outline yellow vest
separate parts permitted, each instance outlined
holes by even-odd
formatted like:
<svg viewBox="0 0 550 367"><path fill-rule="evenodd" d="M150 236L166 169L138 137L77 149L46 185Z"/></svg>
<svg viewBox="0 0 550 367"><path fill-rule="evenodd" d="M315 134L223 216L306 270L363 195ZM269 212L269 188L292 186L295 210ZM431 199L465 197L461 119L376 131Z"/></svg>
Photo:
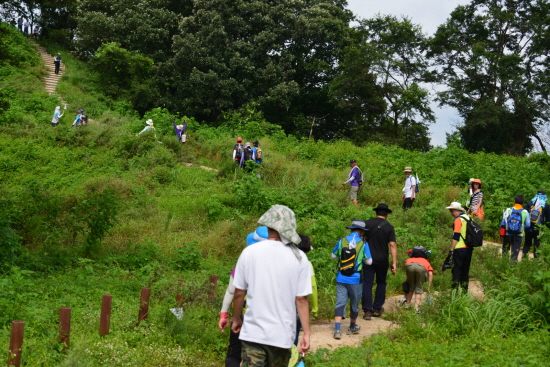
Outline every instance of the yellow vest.
<svg viewBox="0 0 550 367"><path fill-rule="evenodd" d="M461 232L461 236L460 240L456 243L455 249L464 248L468 247L465 243L466 233L467 227L467 223L465 219L463 218L470 220L470 217L466 214L462 214L456 219L460 219L462 222Z"/></svg>

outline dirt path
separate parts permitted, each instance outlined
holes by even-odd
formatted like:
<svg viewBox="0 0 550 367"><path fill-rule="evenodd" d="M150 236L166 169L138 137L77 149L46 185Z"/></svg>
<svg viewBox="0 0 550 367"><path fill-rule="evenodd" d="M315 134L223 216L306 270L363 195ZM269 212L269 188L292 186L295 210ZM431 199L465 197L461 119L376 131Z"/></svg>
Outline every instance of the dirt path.
<svg viewBox="0 0 550 367"><path fill-rule="evenodd" d="M205 170L209 171L218 172L218 170L210 167L198 165L190 163L185 163L185 162L181 164L188 166L189 167L198 167Z"/></svg>
<svg viewBox="0 0 550 367"><path fill-rule="evenodd" d="M488 241L483 241L484 246L494 246L500 248L502 248L502 244ZM523 254L522 249L521 247L518 257L518 261L521 261L523 257ZM532 252L529 252L529 258L534 258L534 256Z"/></svg>

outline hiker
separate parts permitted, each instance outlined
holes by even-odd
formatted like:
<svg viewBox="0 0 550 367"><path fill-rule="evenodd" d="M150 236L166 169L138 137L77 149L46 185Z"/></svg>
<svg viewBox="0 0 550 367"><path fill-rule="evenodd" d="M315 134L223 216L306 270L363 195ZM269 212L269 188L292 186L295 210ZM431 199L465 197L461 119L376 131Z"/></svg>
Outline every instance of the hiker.
<svg viewBox="0 0 550 367"><path fill-rule="evenodd" d="M23 32L25 36L28 36L29 34L29 27L30 25L27 19L24 19L23 26Z"/></svg>
<svg viewBox="0 0 550 367"><path fill-rule="evenodd" d="M233 154L233 159L235 163L237 163L241 168L241 161L244 157L243 158L244 152L244 148L242 145L242 138L238 136L237 141L238 142L234 145Z"/></svg>
<svg viewBox="0 0 550 367"><path fill-rule="evenodd" d="M379 203L376 208L371 209L376 212L376 217L365 221L365 227L368 231L368 239L369 247L372 257L372 264L363 266L363 281L362 308L364 312L363 320L371 320L371 316L378 317L383 316L386 293L386 283L388 268L395 276L397 265L397 249L395 231L394 227L387 220L388 215L392 213L387 204L383 203ZM373 303L373 287L376 279L376 290ZM392 261L391 268L388 260L389 252L391 252Z"/></svg>
<svg viewBox="0 0 550 367"><path fill-rule="evenodd" d="M19 31L22 32L23 32L23 28L24 20L22 17L19 17L17 21Z"/></svg>
<svg viewBox="0 0 550 367"><path fill-rule="evenodd" d="M55 58L54 57L55 74L59 74L61 62L62 62L61 54L59 52Z"/></svg>
<svg viewBox="0 0 550 367"><path fill-rule="evenodd" d="M88 122L88 116L86 115L84 110L80 110L82 111L81 116L81 122L82 126L86 126Z"/></svg>
<svg viewBox="0 0 550 367"><path fill-rule="evenodd" d="M483 197L483 193L481 190L482 183L480 179L474 179L470 182L472 187L471 190L469 206L467 213L469 215L473 218L477 216L480 220L484 220Z"/></svg>
<svg viewBox="0 0 550 367"><path fill-rule="evenodd" d="M253 142L253 146L252 150L254 151L255 159L255 163L260 164L262 164L263 156L263 152L261 148L258 140L254 140Z"/></svg>
<svg viewBox="0 0 550 367"><path fill-rule="evenodd" d="M185 132L187 127L187 120L183 119L184 123L183 125L176 125L174 119L172 119L173 126L176 134L177 141L182 143L183 145L186 141L186 136Z"/></svg>
<svg viewBox="0 0 550 367"><path fill-rule="evenodd" d="M365 227L365 221L356 219L352 221L352 225L345 228L352 230L349 235L338 240L332 252L332 259L339 259L338 270L336 277L335 328L333 334L334 339L341 339L341 321L345 314L345 309L349 299L350 305L350 325L347 331L347 335L354 335L359 333L361 326L356 324L359 311L359 302L363 289L361 273L364 264L371 265L372 261L369 245L363 239L364 235L367 230Z"/></svg>
<svg viewBox="0 0 550 367"><path fill-rule="evenodd" d="M405 210L412 208L413 203L415 199L417 182L416 183L416 178L412 174L412 167L405 167L404 171L406 176L405 183L403 190L402 198L403 202L402 208Z"/></svg>
<svg viewBox="0 0 550 367"><path fill-rule="evenodd" d="M453 202L445 209L449 209L452 216L454 217L453 222L453 232L452 241L449 253L453 260L452 275L452 288L455 289L460 287L466 290L468 289L469 273L473 250L473 248L466 245L465 241L466 235L467 225L466 221L472 219L465 213L465 209L457 202Z"/></svg>
<svg viewBox="0 0 550 367"><path fill-rule="evenodd" d="M77 112L77 116L76 116L74 121L72 125L70 126L74 127L72 126L78 127L82 126L82 118L84 111L83 109L79 109Z"/></svg>
<svg viewBox="0 0 550 367"><path fill-rule="evenodd" d="M233 320L232 329L235 333L240 332L240 339L242 343L242 367L263 366L288 366L296 330L296 309L297 309L304 333L298 346L298 352L303 353L308 352L310 345L309 308L307 296L312 293L310 266L306 255L295 246L302 241L296 231L296 219L293 211L284 205L274 205L259 218L258 224L268 226L269 240L262 241L243 250L238 260L235 272L234 285L235 286L233 315L241 314L245 295L247 295L247 310L244 320L237 318Z"/></svg>
<svg viewBox="0 0 550 367"><path fill-rule="evenodd" d="M525 232L525 241L523 249L523 258L527 257L531 246L533 243L533 253L534 257L538 257L536 252L540 245L539 233L540 233L539 227L545 224L547 228L550 228L550 205L548 202L545 190L539 190L533 199L526 204L526 209L529 213L531 225Z"/></svg>
<svg viewBox="0 0 550 367"><path fill-rule="evenodd" d="M61 107L59 106L57 106L54 111L54 114L51 121L52 127L56 127L59 123L59 119L65 115L61 113Z"/></svg>
<svg viewBox="0 0 550 367"><path fill-rule="evenodd" d="M312 292L310 296L311 309L311 313L314 317L318 317L318 298L317 285L313 265L308 260L311 272L311 276ZM305 235L299 234L301 240L297 247L306 254L314 248L311 245L310 238ZM296 316L297 320L296 337L295 335L294 345L298 345L299 338L299 334L301 329L301 324L298 313Z"/></svg>
<svg viewBox="0 0 550 367"><path fill-rule="evenodd" d="M511 246L511 261L516 262L518 261L518 257L525 230L530 228L531 224L529 212L523 208L524 200L524 195L516 195L514 199L514 206L506 209L503 214L503 218L501 222L501 237L503 236L502 254L506 254Z"/></svg>
<svg viewBox="0 0 550 367"><path fill-rule="evenodd" d="M235 274L235 268L233 268L229 279L229 283L227 287L223 301L218 324L221 332L225 332L225 328L229 325L229 309L233 301L235 288L233 283ZM225 367L239 367L241 362L241 351L242 353L241 342L239 339L239 333L235 333L230 329L229 343L226 356L225 363ZM248 235L246 239L247 246L249 246L264 240L267 240L268 236L268 231L266 226L260 226L253 232ZM236 317L243 318L242 314Z"/></svg>
<svg viewBox="0 0 550 367"><path fill-rule="evenodd" d="M422 246L416 246L408 252L409 258L405 261L406 281L410 290L406 294L405 307L410 306L412 301L413 293L415 297L414 306L417 313L421 313L419 308L424 291L423 289L423 285L428 279L428 294L430 293L430 289L433 278L433 273L434 271L428 259L429 259L431 252Z"/></svg>
<svg viewBox="0 0 550 367"><path fill-rule="evenodd" d="M247 142L244 149L243 150L242 158L240 162L240 167L248 171L249 173L253 168L253 166L249 166L251 165L246 163L249 162L253 163L255 160L255 155L250 143L251 142Z"/></svg>
<svg viewBox="0 0 550 367"><path fill-rule="evenodd" d="M141 132L136 135L136 136L140 135L145 132L156 129L154 128L152 119L148 119L146 122L146 125Z"/></svg>
<svg viewBox="0 0 550 367"><path fill-rule="evenodd" d="M341 185L350 184L349 196L355 206L359 206L358 205L357 197L360 186L362 183L362 174L360 168L358 167L355 159L351 159L350 164L351 170L348 176L350 178Z"/></svg>

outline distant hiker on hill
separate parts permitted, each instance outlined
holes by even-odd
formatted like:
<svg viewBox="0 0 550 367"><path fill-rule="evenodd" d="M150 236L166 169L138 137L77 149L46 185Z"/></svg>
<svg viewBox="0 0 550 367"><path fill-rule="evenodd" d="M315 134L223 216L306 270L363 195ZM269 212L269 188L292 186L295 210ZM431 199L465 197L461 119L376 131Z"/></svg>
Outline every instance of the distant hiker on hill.
<svg viewBox="0 0 550 367"><path fill-rule="evenodd" d="M82 119L84 114L84 110L83 109L79 109L76 116L74 121L72 125L72 126L81 127L83 123L83 121Z"/></svg>
<svg viewBox="0 0 550 367"><path fill-rule="evenodd" d="M235 271L234 267L230 275L228 287L227 287L220 312L219 327L222 332L225 332L225 328L229 325L229 309L233 301L235 289L234 283ZM241 351L242 353L241 342L239 339L239 333L235 333L230 329L229 343L226 356L225 363L225 367L239 367L241 362ZM269 237L267 227L261 226L247 236L246 240L247 246L249 246L259 242L265 240ZM234 318L239 316L242 320L243 315L233 315Z"/></svg>
<svg viewBox="0 0 550 367"><path fill-rule="evenodd" d="M480 220L484 220L483 197L483 193L481 190L482 183L480 179L473 179L471 182L472 187L470 197L469 207L467 211L467 214L473 217L477 216Z"/></svg>
<svg viewBox="0 0 550 367"><path fill-rule="evenodd" d="M304 333L298 346L298 351L303 354L309 350L310 344L309 312L308 295L312 293L310 265L306 255L295 246L302 241L296 231L296 221L294 212L284 205L274 205L259 218L258 224L268 226L269 239L243 249L237 264L234 281L235 290L233 315L240 315L243 307L245 294L247 297L247 311L243 321L235 317L231 329L236 333L240 332L242 344L242 367L265 366L288 366L296 330L296 309L297 309Z"/></svg>
<svg viewBox="0 0 550 367"><path fill-rule="evenodd" d="M59 52L55 58L54 57L55 74L59 74L61 62L62 62L61 54Z"/></svg>
<svg viewBox="0 0 550 367"><path fill-rule="evenodd" d="M530 227L525 232L525 241L523 249L523 258L527 257L529 253L531 245L534 244L533 251L534 257L538 257L536 252L540 245L540 241L539 236L540 232L539 227L545 224L547 228L550 228L550 205L547 198L545 190L539 190L533 199L528 202L525 209L529 212Z"/></svg>
<svg viewBox="0 0 550 367"><path fill-rule="evenodd" d="M311 313L315 318L318 314L318 299L317 284L315 276L314 268L310 261L308 261L310 266L311 274L312 292L310 296L311 309ZM305 235L299 234L301 240L297 247L306 254L314 248L311 245L310 238ZM298 313L297 316L297 323L296 334L294 342L294 345L298 346L299 339L299 335L301 328L301 323Z"/></svg>
<svg viewBox="0 0 550 367"><path fill-rule="evenodd" d="M467 221L471 218L465 213L465 209L457 202L453 202L445 209L449 209L452 216L454 217L453 222L453 233L451 246L449 252L449 254L452 258L454 265L452 269L452 288L455 289L460 287L466 290L468 289L469 277L469 273L473 250L473 247L467 246L465 242L467 226Z"/></svg>
<svg viewBox="0 0 550 367"><path fill-rule="evenodd" d="M342 183L342 185L350 184L349 196L355 206L358 206L357 196L361 185L363 181L362 173L359 167L358 167L355 159L351 159L350 162L351 170L348 176L348 180Z"/></svg>
<svg viewBox="0 0 550 367"><path fill-rule="evenodd" d="M403 190L402 198L403 202L402 208L406 210L412 208L413 203L415 199L416 193L416 184L417 186L416 178L412 174L412 167L405 167L404 171L406 176L405 183Z"/></svg>
<svg viewBox="0 0 550 367"><path fill-rule="evenodd" d="M503 214L503 218L501 222L501 231L500 233L503 238L502 254L507 254L511 246L511 261L517 262L519 253L525 230L530 228L531 224L529 212L523 208L524 200L524 195L517 195L514 199L514 206L505 210Z"/></svg>
<svg viewBox="0 0 550 367"><path fill-rule="evenodd" d="M352 230L349 235L338 240L332 252L332 258L339 260L336 282L335 328L333 335L334 339L341 339L341 321L344 315L348 299L350 303L350 325L347 331L347 335L359 334L360 326L356 322L359 312L359 303L363 288L361 273L364 265L372 265L372 260L369 245L363 238L367 230L364 221L356 219L346 228Z"/></svg>
<svg viewBox="0 0 550 367"><path fill-rule="evenodd" d="M17 21L19 31L22 32L23 32L23 28L24 20L22 17L19 17Z"/></svg>
<svg viewBox="0 0 550 367"><path fill-rule="evenodd" d="M433 278L433 273L434 271L428 259L429 259L431 252L422 246L416 246L408 252L409 258L405 261L406 281L410 290L406 295L406 306L411 304L413 295L414 293L415 297L414 306L417 313L421 313L419 308L424 291L423 284L428 279L428 294L430 289Z"/></svg>
<svg viewBox="0 0 550 367"><path fill-rule="evenodd" d="M247 142L243 151L242 158L240 163L240 167L245 169L250 172L253 168L253 164L255 161L255 156L254 151L251 147L251 146L250 142Z"/></svg>
<svg viewBox="0 0 550 367"><path fill-rule="evenodd" d="M23 32L25 36L28 36L29 34L29 27L30 25L27 19L24 19L23 26Z"/></svg>
<svg viewBox="0 0 550 367"><path fill-rule="evenodd" d="M377 317L382 316L384 312L383 306L385 302L386 292L386 281L389 268L394 276L395 275L397 266L397 250L395 229L387 220L388 215L392 213L387 204L379 202L378 206L372 209L376 214L376 218L365 221L365 227L368 231L368 238L369 248L373 259L372 264L363 266L363 283L362 308L365 313L362 319L371 320L372 316ZM373 287L376 278L376 291L373 303ZM390 251L392 259L391 268L389 263L388 258Z"/></svg>
<svg viewBox="0 0 550 367"><path fill-rule="evenodd" d="M183 145L186 141L186 134L185 134L187 126L187 120L184 120L184 124L182 125L176 125L174 119L172 119L173 126L176 134L177 141L182 143Z"/></svg>
<svg viewBox="0 0 550 367"><path fill-rule="evenodd" d="M237 141L238 142L234 145L233 152L233 161L236 162L241 168L241 160L243 160L244 156L244 148L242 144L242 138L238 136Z"/></svg>
<svg viewBox="0 0 550 367"><path fill-rule="evenodd" d="M146 122L146 125L142 131L136 135L136 136L140 135L145 132L150 131L155 129L153 123L152 119L148 119Z"/></svg>
<svg viewBox="0 0 550 367"><path fill-rule="evenodd" d="M255 163L260 164L262 164L263 156L263 152L261 148L260 149L260 144L258 140L254 140L256 141L253 141L253 146L252 150L254 151L255 159Z"/></svg>
<svg viewBox="0 0 550 367"><path fill-rule="evenodd" d="M51 121L52 127L56 127L59 123L59 119L65 115L61 113L61 107L59 106L58 105L55 109L54 114Z"/></svg>

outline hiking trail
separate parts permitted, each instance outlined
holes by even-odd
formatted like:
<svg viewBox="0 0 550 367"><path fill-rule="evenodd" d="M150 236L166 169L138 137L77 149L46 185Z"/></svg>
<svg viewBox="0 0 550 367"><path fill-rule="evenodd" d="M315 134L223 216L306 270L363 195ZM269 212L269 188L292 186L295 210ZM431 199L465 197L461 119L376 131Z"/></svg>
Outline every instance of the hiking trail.
<svg viewBox="0 0 550 367"><path fill-rule="evenodd" d="M57 94L56 89L58 83L66 68L64 64L65 63L61 63L60 70L60 74L55 74L54 63L53 61L54 57L48 53L45 47L39 45L33 41L29 41L36 46L37 50L41 57L48 72L44 80L46 90L50 95L55 94L60 100L63 105L67 105L67 103Z"/></svg>

